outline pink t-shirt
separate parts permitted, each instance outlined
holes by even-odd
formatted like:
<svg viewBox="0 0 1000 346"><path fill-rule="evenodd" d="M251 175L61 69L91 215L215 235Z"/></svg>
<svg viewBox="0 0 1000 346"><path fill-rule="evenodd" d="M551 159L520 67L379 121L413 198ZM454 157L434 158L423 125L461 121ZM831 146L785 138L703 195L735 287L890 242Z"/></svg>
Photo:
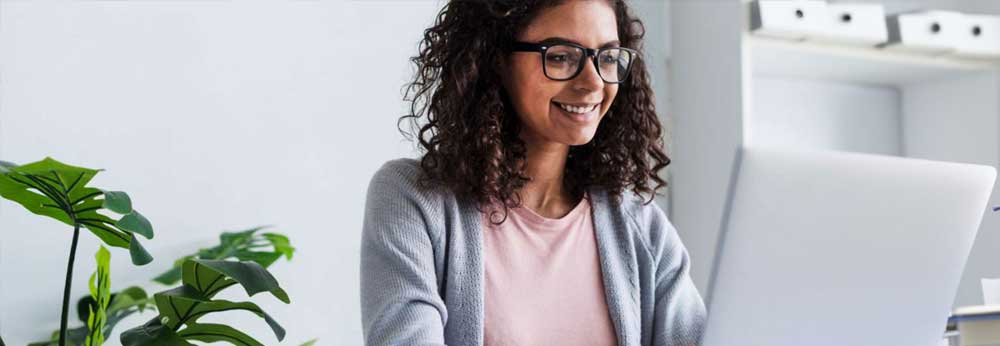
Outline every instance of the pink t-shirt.
<svg viewBox="0 0 1000 346"><path fill-rule="evenodd" d="M606 301L590 205L586 197L568 214L558 219L546 218L525 207L511 209L507 220L498 226L489 223L488 213L483 215L484 229L484 267L485 273L484 342L485 346L584 345L616 345L617 341ZM493 217L502 218L502 211Z"/></svg>

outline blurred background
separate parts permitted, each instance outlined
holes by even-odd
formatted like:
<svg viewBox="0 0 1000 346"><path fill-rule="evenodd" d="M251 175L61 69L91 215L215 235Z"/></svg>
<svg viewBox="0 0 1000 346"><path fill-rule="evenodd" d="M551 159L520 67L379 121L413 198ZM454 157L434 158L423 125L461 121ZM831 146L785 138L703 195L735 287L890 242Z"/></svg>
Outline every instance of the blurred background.
<svg viewBox="0 0 1000 346"><path fill-rule="evenodd" d="M0 160L24 164L50 156L66 163L104 169L93 182L98 187L129 192L136 206L152 221L157 237L144 243L157 260L144 267L132 266L125 251L112 249L112 288L143 285L150 293L167 289L148 280L171 266L174 259L218 242L218 233L269 224L288 236L298 251L290 262L280 261L270 268L293 300L289 306L262 295L253 299L288 329L284 344L295 345L317 337L319 345L357 345L362 344L358 285L360 232L367 183L380 164L397 157L418 157L418 151L397 132L396 121L406 110L401 91L413 71L409 59L444 0L106 0L0 0ZM938 141L961 142L951 160L997 165L1000 91L995 71L978 63L894 55L887 60L863 48L844 54L904 65L937 66L931 72L962 85L936 100L920 97L897 77L850 80L792 77L768 64L755 66L750 57L797 56L801 50L746 37L745 0L632 0L633 8L647 27L645 52L673 162L666 174L673 186L658 202L669 212L693 258L692 275L700 289L706 289L722 205L719 193L735 145L755 139L777 145L813 146L910 156L905 139L923 135L925 147ZM58 324L66 258L72 235L67 226L31 214L7 200L0 203L0 331L9 346L47 339ZM955 304L980 304L979 277L1000 277L1000 223L984 222ZM952 137L904 131L909 107L943 104L955 106L932 113L951 118L966 100L976 109L973 125L944 130ZM875 1L891 13L931 8L1000 15L1000 2L991 0ZM84 233L77 255L72 302L85 294L99 240ZM213 317L241 327L267 345L278 344L262 319L237 311ZM123 320L117 331L148 321L150 314ZM841 60L834 59L802 69L836 69ZM750 50L771 43L776 50ZM115 332L107 344L121 345Z"/></svg>

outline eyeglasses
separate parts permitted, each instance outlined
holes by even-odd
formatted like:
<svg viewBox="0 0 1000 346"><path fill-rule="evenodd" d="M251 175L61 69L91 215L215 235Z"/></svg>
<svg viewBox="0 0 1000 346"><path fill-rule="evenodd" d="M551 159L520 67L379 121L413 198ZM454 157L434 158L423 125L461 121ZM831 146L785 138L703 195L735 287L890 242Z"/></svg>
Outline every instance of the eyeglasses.
<svg viewBox="0 0 1000 346"><path fill-rule="evenodd" d="M541 52L543 71L547 78L558 81L568 81L578 76L583 69L587 58L591 58L596 69L604 82L612 84L618 84L624 82L628 76L633 63L639 56L638 52L632 49L621 47L608 47L597 49L593 49L570 43L539 44L523 42L514 42L512 50L516 52Z"/></svg>

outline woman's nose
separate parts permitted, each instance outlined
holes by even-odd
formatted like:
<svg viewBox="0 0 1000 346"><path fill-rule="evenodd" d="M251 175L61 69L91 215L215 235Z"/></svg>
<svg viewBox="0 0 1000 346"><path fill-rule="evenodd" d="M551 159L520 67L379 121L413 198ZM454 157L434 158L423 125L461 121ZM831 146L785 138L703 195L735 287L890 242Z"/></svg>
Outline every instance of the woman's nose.
<svg viewBox="0 0 1000 346"><path fill-rule="evenodd" d="M593 57L588 57L585 60L583 69L577 77L573 79L574 87L581 90L588 91L592 91L599 90L604 87L604 82L599 74L594 62L595 61Z"/></svg>

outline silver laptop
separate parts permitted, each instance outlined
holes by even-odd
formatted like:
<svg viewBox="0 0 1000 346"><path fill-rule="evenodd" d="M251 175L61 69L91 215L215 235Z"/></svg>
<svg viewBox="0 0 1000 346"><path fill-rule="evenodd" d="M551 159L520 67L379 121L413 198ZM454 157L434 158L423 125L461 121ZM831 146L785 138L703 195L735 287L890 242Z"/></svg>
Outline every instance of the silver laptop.
<svg viewBox="0 0 1000 346"><path fill-rule="evenodd" d="M988 202L996 176L994 167L867 154L830 151L795 151L762 147L742 149L738 157L706 301L710 315L701 346L846 346L869 345L932 346L940 343L965 263Z"/></svg>

